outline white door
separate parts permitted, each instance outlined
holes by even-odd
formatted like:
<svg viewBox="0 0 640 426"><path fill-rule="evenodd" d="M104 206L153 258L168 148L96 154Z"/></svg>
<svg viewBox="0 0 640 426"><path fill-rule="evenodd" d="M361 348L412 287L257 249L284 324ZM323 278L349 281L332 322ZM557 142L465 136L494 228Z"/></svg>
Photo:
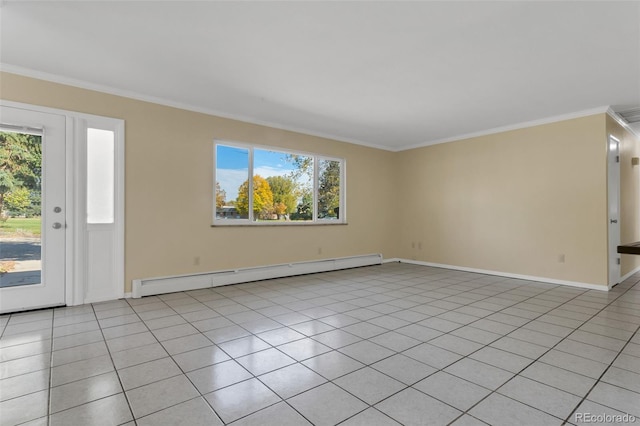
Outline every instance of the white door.
<svg viewBox="0 0 640 426"><path fill-rule="evenodd" d="M65 169L66 120L65 116L0 105L0 138L2 142L0 157L4 175L0 175L0 193L2 200L3 220L0 224L0 259L2 266L0 277L0 313L54 306L65 305L65 242L66 236Z"/></svg>
<svg viewBox="0 0 640 426"><path fill-rule="evenodd" d="M609 259L608 263L609 267L609 278L608 283L610 287L620 282L621 275L620 256L617 252L617 246L620 245L620 216L619 212L620 208L620 174L619 151L619 140L609 135L608 144L608 210Z"/></svg>

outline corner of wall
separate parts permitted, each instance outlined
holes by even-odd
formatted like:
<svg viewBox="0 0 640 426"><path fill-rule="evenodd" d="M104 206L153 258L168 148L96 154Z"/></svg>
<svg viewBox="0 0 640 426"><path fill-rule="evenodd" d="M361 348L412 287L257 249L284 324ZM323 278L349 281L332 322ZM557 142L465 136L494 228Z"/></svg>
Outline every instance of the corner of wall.
<svg viewBox="0 0 640 426"><path fill-rule="evenodd" d="M640 158L640 138L622 126L611 116L607 115L606 122L606 137L611 134L620 141L620 234L622 244L640 241L640 165L632 165L632 158ZM621 255L621 275L625 276L640 268L640 256L634 255Z"/></svg>

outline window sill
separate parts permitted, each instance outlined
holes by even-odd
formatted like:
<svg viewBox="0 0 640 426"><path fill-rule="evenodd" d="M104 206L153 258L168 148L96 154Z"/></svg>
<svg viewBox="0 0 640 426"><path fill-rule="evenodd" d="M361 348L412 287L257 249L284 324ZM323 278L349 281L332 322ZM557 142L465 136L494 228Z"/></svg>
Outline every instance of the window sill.
<svg viewBox="0 0 640 426"><path fill-rule="evenodd" d="M322 226L344 226L349 224L347 222L327 223L316 222L312 223L293 223L289 222L275 223L267 223L255 222L253 223L217 223L209 226L213 228L232 227L292 227L290 226L297 227Z"/></svg>

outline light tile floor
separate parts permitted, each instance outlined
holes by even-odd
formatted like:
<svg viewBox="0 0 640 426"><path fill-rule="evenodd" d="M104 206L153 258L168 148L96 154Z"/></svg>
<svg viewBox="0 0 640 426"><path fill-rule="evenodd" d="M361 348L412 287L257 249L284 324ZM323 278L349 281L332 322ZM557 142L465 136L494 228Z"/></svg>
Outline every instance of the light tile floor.
<svg viewBox="0 0 640 426"><path fill-rule="evenodd" d="M406 264L391 264L67 308L60 308L0 316L0 425L61 425L335 425L541 425L582 424L578 414L640 416L640 274L636 274L607 293L576 288Z"/></svg>

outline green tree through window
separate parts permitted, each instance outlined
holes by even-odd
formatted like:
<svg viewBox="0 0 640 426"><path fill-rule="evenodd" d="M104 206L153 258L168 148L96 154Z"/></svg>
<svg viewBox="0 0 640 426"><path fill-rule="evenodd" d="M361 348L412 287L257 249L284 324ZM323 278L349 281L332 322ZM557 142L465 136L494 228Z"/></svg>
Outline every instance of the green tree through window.
<svg viewBox="0 0 640 426"><path fill-rule="evenodd" d="M41 136L10 132L0 132L0 213L25 214L38 217L41 213L40 204L42 157Z"/></svg>

